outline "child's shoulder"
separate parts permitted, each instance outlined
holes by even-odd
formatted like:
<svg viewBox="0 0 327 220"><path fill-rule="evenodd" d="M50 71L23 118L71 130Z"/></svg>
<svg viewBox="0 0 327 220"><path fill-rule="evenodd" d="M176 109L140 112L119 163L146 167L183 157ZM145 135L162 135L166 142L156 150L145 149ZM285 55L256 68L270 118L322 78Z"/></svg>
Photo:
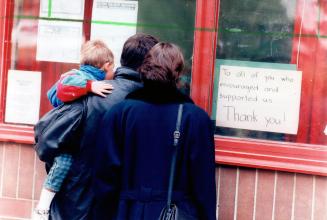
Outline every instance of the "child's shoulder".
<svg viewBox="0 0 327 220"><path fill-rule="evenodd" d="M81 73L83 72L77 69L72 69L66 72L61 74L61 76L76 75L80 75L85 73Z"/></svg>

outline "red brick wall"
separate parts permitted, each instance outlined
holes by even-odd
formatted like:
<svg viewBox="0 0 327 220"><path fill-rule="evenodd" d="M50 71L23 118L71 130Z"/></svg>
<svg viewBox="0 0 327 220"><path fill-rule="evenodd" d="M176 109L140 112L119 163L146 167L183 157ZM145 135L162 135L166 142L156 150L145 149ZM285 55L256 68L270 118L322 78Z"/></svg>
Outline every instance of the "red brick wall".
<svg viewBox="0 0 327 220"><path fill-rule="evenodd" d="M327 220L327 178L323 177L283 172L231 167L225 166L221 166L216 169L217 177L217 186L218 192L217 197L219 202L218 207L218 219L221 220L314 220Z"/></svg>
<svg viewBox="0 0 327 220"><path fill-rule="evenodd" d="M43 165L36 157L34 151L30 145L26 145L11 143L0 143L0 220L9 219L29 219L31 215L31 211L33 210L33 205L38 197L45 174Z"/></svg>
<svg viewBox="0 0 327 220"><path fill-rule="evenodd" d="M327 178L315 176L281 172L222 166L218 166L216 170L217 182L217 198L219 202L217 211L219 220L309 220L327 220ZM0 143L0 220L19 219L29 219L35 203L39 196L40 189L45 176L44 165L36 157L32 146L12 143Z"/></svg>

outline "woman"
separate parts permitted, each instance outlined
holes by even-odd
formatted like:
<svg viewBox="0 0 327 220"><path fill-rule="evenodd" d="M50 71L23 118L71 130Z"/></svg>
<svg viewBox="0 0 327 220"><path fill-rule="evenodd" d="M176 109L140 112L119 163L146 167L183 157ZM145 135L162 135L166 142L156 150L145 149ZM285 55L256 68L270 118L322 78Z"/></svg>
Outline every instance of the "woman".
<svg viewBox="0 0 327 220"><path fill-rule="evenodd" d="M110 109L104 116L97 142L97 152L98 158L95 166L94 181L94 191L96 195L96 207L93 219L120 219L124 220L133 219L153 220L158 218L162 209L166 204L171 161L173 153L173 133L176 127L176 122L179 104L183 103L183 112L180 130L181 135L179 143L173 192L173 202L180 209L192 216L205 220L216 220L216 213L215 170L213 132L211 120L203 110L193 104L192 100L178 91L176 84L184 66L183 55L178 47L169 43L158 43L149 52L139 70L144 84L143 88L129 94L123 102Z"/></svg>

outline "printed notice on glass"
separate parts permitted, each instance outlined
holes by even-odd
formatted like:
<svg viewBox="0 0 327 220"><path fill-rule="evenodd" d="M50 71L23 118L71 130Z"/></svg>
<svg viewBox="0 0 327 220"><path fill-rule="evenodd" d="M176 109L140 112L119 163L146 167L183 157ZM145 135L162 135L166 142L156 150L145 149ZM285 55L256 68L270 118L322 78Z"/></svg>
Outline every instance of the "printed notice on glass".
<svg viewBox="0 0 327 220"><path fill-rule="evenodd" d="M8 75L8 81L6 102L5 115L5 122L9 123L30 124L35 124L39 119L40 98L41 88L41 73L42 72L13 70L9 70Z"/></svg>
<svg viewBox="0 0 327 220"><path fill-rule="evenodd" d="M115 58L115 67L121 66L119 62L123 45L128 38L136 33L136 28L138 9L138 1L120 0L95 0L93 4L92 18L91 31L91 39L100 39L104 41L109 47L113 51Z"/></svg>
<svg viewBox="0 0 327 220"><path fill-rule="evenodd" d="M299 119L302 71L245 67L221 65L220 70L217 99L216 126L243 129L291 134L297 134Z"/></svg>
<svg viewBox="0 0 327 220"><path fill-rule="evenodd" d="M84 17L84 6L85 0L58 0L54 1L46 0L41 0L40 5L40 17L62 18L65 19L81 19L81 21Z"/></svg>
<svg viewBox="0 0 327 220"><path fill-rule="evenodd" d="M60 62L69 63L79 63L81 45L82 43L82 22L57 21L43 20L39 20L37 42L37 50L36 59L40 61Z"/></svg>

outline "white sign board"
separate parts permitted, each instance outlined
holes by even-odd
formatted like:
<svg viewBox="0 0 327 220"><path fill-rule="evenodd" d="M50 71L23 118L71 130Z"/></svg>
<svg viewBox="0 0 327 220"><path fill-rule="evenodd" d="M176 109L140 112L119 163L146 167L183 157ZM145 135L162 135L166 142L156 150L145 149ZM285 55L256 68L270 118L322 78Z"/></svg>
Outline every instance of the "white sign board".
<svg viewBox="0 0 327 220"><path fill-rule="evenodd" d="M43 20L39 20L38 28L37 45L37 52L36 59L42 61L58 62L71 63L79 63L80 57L80 52L82 41L82 22L57 21Z"/></svg>
<svg viewBox="0 0 327 220"><path fill-rule="evenodd" d="M299 115L301 87L302 72L298 71L247 67L221 65L220 70L217 100L216 126L243 129L291 134L297 134L299 119Z"/></svg>
<svg viewBox="0 0 327 220"><path fill-rule="evenodd" d="M81 21L71 21L49 20L44 20L40 19L38 24L37 49L36 60L43 61L73 63L79 63L81 46L83 39L83 34L82 29L83 25L82 21L84 18L84 0L59 0L53 1L45 0L41 0L40 11L40 17L49 17L49 8L51 11L50 16L51 18L74 19L78 19ZM51 2L50 8L49 6L49 2Z"/></svg>
<svg viewBox="0 0 327 220"><path fill-rule="evenodd" d="M5 115L5 122L13 123L30 124L35 124L39 119L40 98L41 88L41 72L27 71L13 70L9 70L8 75L8 81L6 102Z"/></svg>
<svg viewBox="0 0 327 220"><path fill-rule="evenodd" d="M84 17L84 1L86 0L54 0L56 1L51 1L50 10L51 10L50 17L54 18L75 19L83 19ZM49 0L41 0L40 7L40 16L43 17L48 17L49 13Z"/></svg>
<svg viewBox="0 0 327 220"><path fill-rule="evenodd" d="M120 0L95 0L93 4L92 18L91 31L91 39L100 39L104 41L112 51L114 55L115 59L115 65L116 67L120 66L120 58L123 45L128 38L136 33L136 28L138 9L138 1Z"/></svg>

